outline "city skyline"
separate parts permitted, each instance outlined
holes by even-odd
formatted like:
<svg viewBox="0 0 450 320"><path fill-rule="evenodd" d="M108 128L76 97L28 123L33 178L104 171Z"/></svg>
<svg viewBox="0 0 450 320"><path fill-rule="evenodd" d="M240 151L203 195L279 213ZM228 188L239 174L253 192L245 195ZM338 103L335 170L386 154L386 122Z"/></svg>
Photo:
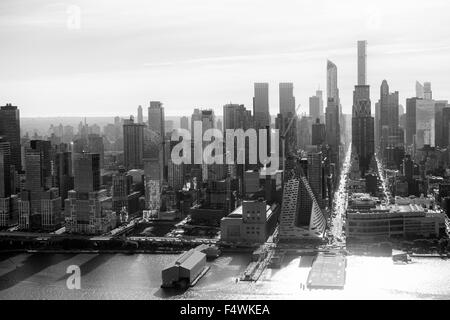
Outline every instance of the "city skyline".
<svg viewBox="0 0 450 320"><path fill-rule="evenodd" d="M139 11L131 5L113 1L92 5L85 1L55 4L42 0L26 7L21 3L5 1L0 4L2 20L2 36L9 41L5 49L0 83L4 102L20 106L23 117L44 116L105 116L134 114L138 105L146 106L150 100L163 101L167 116L180 114L188 115L194 107L212 108L218 115L226 103L244 104L247 109L252 109L253 83L268 82L270 114L275 115L279 109L278 84L282 82L292 82L297 103L302 105L300 112L308 112L308 99L319 88L326 89L326 63L328 59L336 63L339 70L340 97L344 113L351 113L353 82L356 77L354 42L361 39L368 40L371 64L368 68L368 85L378 87L385 78L400 94L400 104L405 104L406 99L415 96L415 81L431 81L436 100L450 95L449 89L444 86L450 43L443 15L449 6L445 1L406 6L382 1L364 4L361 8L354 1L336 4L327 0L316 4L307 0L299 4L288 2L288 10L271 2L260 5L260 16L249 24L243 18L252 12L255 3L231 3L228 8L218 2L200 8L201 0L188 5L175 1L139 6ZM125 49L111 51L119 43L125 43ZM224 19L231 20L234 26L223 27ZM352 6L360 8L360 15L355 16ZM79 8L79 24L69 19L77 16ZM371 100L376 101L377 95L372 91ZM205 84L215 89L205 91ZM279 21L272 24L268 27L266 21ZM426 23L416 24L417 18ZM118 11L127 13L118 17ZM425 9L428 17L421 16ZM315 13L308 18L308 12ZM397 25L400 16L402 23Z"/></svg>

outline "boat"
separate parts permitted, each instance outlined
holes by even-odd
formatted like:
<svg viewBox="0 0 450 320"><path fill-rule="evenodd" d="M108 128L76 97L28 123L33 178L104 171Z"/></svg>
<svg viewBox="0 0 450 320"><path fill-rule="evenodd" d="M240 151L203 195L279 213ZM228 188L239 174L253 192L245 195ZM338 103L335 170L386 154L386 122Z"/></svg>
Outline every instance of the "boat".
<svg viewBox="0 0 450 320"><path fill-rule="evenodd" d="M396 263L407 263L411 262L411 259L407 253L398 253L400 254L396 254L392 255L393 262Z"/></svg>
<svg viewBox="0 0 450 320"><path fill-rule="evenodd" d="M210 244L204 244L197 246L195 249L206 254L207 261L208 260L213 260L217 258L221 255L221 251L218 246Z"/></svg>

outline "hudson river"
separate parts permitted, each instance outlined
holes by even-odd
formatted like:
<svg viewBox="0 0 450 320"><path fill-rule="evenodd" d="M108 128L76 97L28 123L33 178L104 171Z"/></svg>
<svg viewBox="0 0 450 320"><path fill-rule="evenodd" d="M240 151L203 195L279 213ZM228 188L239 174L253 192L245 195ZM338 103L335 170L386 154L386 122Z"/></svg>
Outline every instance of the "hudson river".
<svg viewBox="0 0 450 320"><path fill-rule="evenodd" d="M0 299L201 299L362 299L450 299L450 260L446 261L434 258L414 258L412 263L405 265L395 265L390 258L384 258L349 256L347 263L346 284L344 290L300 290L300 284L305 283L310 267L310 257L287 257L282 268L277 270L267 269L257 283L235 281L247 265L250 259L249 255L241 254L224 255L210 263L211 269L194 287L183 293L163 291L160 287L162 269L176 259L179 255L163 255L141 254L133 255L111 254L28 254L10 255L0 254ZM81 270L81 289L69 290L66 285L67 276L66 271L69 265L78 265Z"/></svg>

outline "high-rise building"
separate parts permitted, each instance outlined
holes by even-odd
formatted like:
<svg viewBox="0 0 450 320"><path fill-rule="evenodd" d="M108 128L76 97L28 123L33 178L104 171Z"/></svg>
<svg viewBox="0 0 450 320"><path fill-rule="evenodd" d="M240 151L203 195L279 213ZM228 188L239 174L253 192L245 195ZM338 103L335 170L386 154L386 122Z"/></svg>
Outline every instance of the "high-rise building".
<svg viewBox="0 0 450 320"><path fill-rule="evenodd" d="M68 197L65 202L66 232L71 233L100 234L109 231L115 227L117 222L115 213L112 210L112 198L107 196L107 191L104 189L100 189L100 157L98 154L86 153L76 155L74 165L75 169L74 190L69 191Z"/></svg>
<svg viewBox="0 0 450 320"><path fill-rule="evenodd" d="M246 109L244 105L234 104L228 104L223 106L223 130L232 129L242 129L246 130L252 126L252 122L251 111Z"/></svg>
<svg viewBox="0 0 450 320"><path fill-rule="evenodd" d="M410 98L406 100L406 143L408 146L413 144L414 138L416 134L416 116L417 102L421 99L416 97L414 98Z"/></svg>
<svg viewBox="0 0 450 320"><path fill-rule="evenodd" d="M30 146L25 149L25 185L20 194L20 198L18 203L19 211L19 228L24 229L35 228L39 228L51 230L60 225L62 221L61 210L61 200L58 188L52 187L51 164L51 158L50 154L51 146L49 141L35 140L30 142Z"/></svg>
<svg viewBox="0 0 450 320"><path fill-rule="evenodd" d="M436 101L416 98L411 98L406 100L407 104L406 117L406 142L408 146L415 144L416 148L421 148L425 145L435 146L436 129L435 125ZM438 122L439 132L442 126ZM439 134L438 132L438 143L439 141Z"/></svg>
<svg viewBox="0 0 450 320"><path fill-rule="evenodd" d="M124 214L123 210L125 209L127 214L131 215L136 213L139 209L139 200L140 192L133 191L132 187L133 183L133 179L132 175L128 174L125 170L121 168L118 173L114 174L112 178L112 207L113 211L117 214Z"/></svg>
<svg viewBox="0 0 450 320"><path fill-rule="evenodd" d="M338 167L339 163L339 153L341 143L340 138L341 138L340 131L340 125L339 106L333 98L329 98L328 100L325 117L326 117L326 142L331 150L330 157L331 162L336 164Z"/></svg>
<svg viewBox="0 0 450 320"><path fill-rule="evenodd" d="M319 116L321 117L321 121L323 121L322 119L324 115L324 109L323 94L322 90L316 90L316 97L320 98L319 99Z"/></svg>
<svg viewBox="0 0 450 320"><path fill-rule="evenodd" d="M123 126L124 148L124 163L127 170L136 169L143 169L144 165L143 161L144 153L144 124L135 124L133 118L128 119L130 120L125 120Z"/></svg>
<svg viewBox="0 0 450 320"><path fill-rule="evenodd" d="M286 118L295 114L295 98L293 94L293 84L291 83L280 83L279 86L279 102L280 114L284 117Z"/></svg>
<svg viewBox="0 0 450 320"><path fill-rule="evenodd" d="M223 131L223 123L221 119L219 119L221 118L217 119L216 126L217 129L221 131Z"/></svg>
<svg viewBox="0 0 450 320"><path fill-rule="evenodd" d="M137 117L137 122L138 124L142 124L143 122L143 110L141 105L138 106Z"/></svg>
<svg viewBox="0 0 450 320"><path fill-rule="evenodd" d="M371 114L370 86L366 85L366 81L367 77L366 72L367 67L366 56L366 41L358 41L358 85L355 86L355 90L353 96L352 129L352 140L354 151L358 156L361 174L364 175L369 168L374 152L374 119Z"/></svg>
<svg viewBox="0 0 450 320"><path fill-rule="evenodd" d="M89 134L88 137L88 152L91 153L95 153L99 154L100 158L100 168L103 169L104 165L104 152L105 152L104 148L103 137L98 134Z"/></svg>
<svg viewBox="0 0 450 320"><path fill-rule="evenodd" d="M443 122L442 129L442 143L441 141L442 146L450 146L450 107L444 107L442 111L442 118Z"/></svg>
<svg viewBox="0 0 450 320"><path fill-rule="evenodd" d="M12 180L14 172L12 172L11 167L11 154L10 143L6 141L0 136L0 199L7 198L16 190L12 190L13 185Z"/></svg>
<svg viewBox="0 0 450 320"><path fill-rule="evenodd" d="M316 96L313 96L309 98L309 113L310 117L312 117L315 122L316 120L317 119L321 120L321 104L320 97Z"/></svg>
<svg viewBox="0 0 450 320"><path fill-rule="evenodd" d="M185 116L184 116L180 118L180 128L182 129L189 130L189 118Z"/></svg>
<svg viewBox="0 0 450 320"><path fill-rule="evenodd" d="M367 51L366 53L367 46L367 42L365 41L358 41L358 83L357 81L358 86L365 86L367 83Z"/></svg>
<svg viewBox="0 0 450 320"><path fill-rule="evenodd" d="M323 156L321 152L316 153L308 153L307 158L308 163L307 166L307 179L319 205L322 208L326 205L324 200L325 196L323 193Z"/></svg>
<svg viewBox="0 0 450 320"><path fill-rule="evenodd" d="M448 145L448 120L450 119L444 119L443 114L443 110L449 106L448 101L436 101L435 106L435 146L443 148L446 148ZM443 128L446 124L447 128Z"/></svg>
<svg viewBox="0 0 450 320"><path fill-rule="evenodd" d="M150 102L150 106L148 109L148 116L149 128L155 132L160 134L162 136L166 135L165 134L165 121L164 108L162 107L162 103L158 101L152 101Z"/></svg>
<svg viewBox="0 0 450 320"><path fill-rule="evenodd" d="M330 157L331 162L336 164L339 168L339 159L341 139L341 113L337 74L337 66L333 62L328 60L327 63L327 106L325 112L326 138L326 142L330 148Z"/></svg>
<svg viewBox="0 0 450 320"><path fill-rule="evenodd" d="M416 95L415 97L419 99L423 99L424 97L424 87L420 82L416 81Z"/></svg>
<svg viewBox="0 0 450 320"><path fill-rule="evenodd" d="M263 129L270 125L271 122L269 110L269 87L268 83L255 83L254 86L253 111L254 121L256 129Z"/></svg>
<svg viewBox="0 0 450 320"><path fill-rule="evenodd" d="M11 164L15 166L15 170L19 172L22 168L21 161L21 151L20 128L20 113L18 108L9 104L5 106L0 107L0 134L6 141L10 143L11 153Z"/></svg>
<svg viewBox="0 0 450 320"><path fill-rule="evenodd" d="M184 170L185 166L182 164L177 164L173 163L171 159L169 159L168 166L168 184L173 190L177 191L182 189L184 185Z"/></svg>
<svg viewBox="0 0 450 320"><path fill-rule="evenodd" d="M98 191L100 188L100 158L99 154L87 153L83 153L75 156L75 165L74 170L75 174L74 181L74 187L77 192L82 193L86 193Z"/></svg>
<svg viewBox="0 0 450 320"><path fill-rule="evenodd" d="M312 145L319 146L325 143L326 141L326 129L325 124L321 123L320 124L320 119L316 119L316 123L312 124Z"/></svg>
<svg viewBox="0 0 450 320"><path fill-rule="evenodd" d="M378 136L377 140L379 141L382 153L388 147L398 147L403 145L402 137L399 136L399 95L398 91L390 94L388 82L384 80L380 88L379 113L379 122L377 130Z"/></svg>
<svg viewBox="0 0 450 320"><path fill-rule="evenodd" d="M424 82L423 88L424 96L424 100L431 100L433 99L432 94L431 83L429 82Z"/></svg>
<svg viewBox="0 0 450 320"><path fill-rule="evenodd" d="M327 101L331 98L333 99L335 103L339 105L340 101L339 100L339 93L337 75L337 67L333 62L328 60L327 63Z"/></svg>
<svg viewBox="0 0 450 320"><path fill-rule="evenodd" d="M63 202L67 199L69 191L73 189L73 185L72 162L72 156L71 152L59 152L55 154L55 159L54 163L56 178L55 176L56 186L59 190L59 193Z"/></svg>
<svg viewBox="0 0 450 320"><path fill-rule="evenodd" d="M317 201L313 191L305 175L305 165L307 166L307 161L301 161L305 164L294 163L287 163L284 183L282 204L280 216L279 236L280 240L289 242L304 239L319 239L323 238L327 223L326 218Z"/></svg>

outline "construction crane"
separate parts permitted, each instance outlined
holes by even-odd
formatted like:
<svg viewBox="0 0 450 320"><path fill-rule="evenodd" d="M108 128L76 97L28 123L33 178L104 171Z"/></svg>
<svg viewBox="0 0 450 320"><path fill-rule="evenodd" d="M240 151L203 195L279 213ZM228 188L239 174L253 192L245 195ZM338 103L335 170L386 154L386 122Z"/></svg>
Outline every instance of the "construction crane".
<svg viewBox="0 0 450 320"><path fill-rule="evenodd" d="M285 162L286 162L284 158L286 152L285 149L285 143L286 137L290 130L296 118L297 113L301 106L301 104L300 103L297 107L297 110L296 108L295 113L289 122L289 123L286 129L282 135L280 137L282 144L282 148L283 166L283 180L284 182L285 174Z"/></svg>

